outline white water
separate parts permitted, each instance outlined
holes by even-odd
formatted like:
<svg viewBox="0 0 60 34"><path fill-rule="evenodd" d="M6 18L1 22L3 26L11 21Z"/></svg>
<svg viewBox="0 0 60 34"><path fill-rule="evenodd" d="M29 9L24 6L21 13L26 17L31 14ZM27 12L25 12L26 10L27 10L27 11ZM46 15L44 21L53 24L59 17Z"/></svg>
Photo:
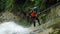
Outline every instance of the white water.
<svg viewBox="0 0 60 34"><path fill-rule="evenodd" d="M25 28L22 26L15 24L17 23L11 22L5 22L1 24L0 25L0 34L29 34L31 31L31 29L27 28Z"/></svg>

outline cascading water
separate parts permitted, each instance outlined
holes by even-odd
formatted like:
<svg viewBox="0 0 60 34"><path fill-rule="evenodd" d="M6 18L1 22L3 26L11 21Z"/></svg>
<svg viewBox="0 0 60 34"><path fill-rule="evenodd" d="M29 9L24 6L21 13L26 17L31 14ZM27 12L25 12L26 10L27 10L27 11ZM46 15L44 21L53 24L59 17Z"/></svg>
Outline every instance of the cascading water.
<svg viewBox="0 0 60 34"><path fill-rule="evenodd" d="M24 27L19 25L14 22L3 22L5 23L1 23L0 26L0 34L29 34L32 30L28 28L24 28Z"/></svg>

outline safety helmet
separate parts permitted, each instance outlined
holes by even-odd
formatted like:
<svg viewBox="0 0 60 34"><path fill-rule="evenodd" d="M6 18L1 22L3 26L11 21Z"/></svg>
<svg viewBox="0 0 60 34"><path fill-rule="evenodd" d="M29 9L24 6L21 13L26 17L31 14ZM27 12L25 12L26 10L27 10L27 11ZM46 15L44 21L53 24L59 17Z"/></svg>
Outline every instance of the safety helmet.
<svg viewBox="0 0 60 34"><path fill-rule="evenodd" d="M37 11L37 7L34 7L33 10L36 11Z"/></svg>

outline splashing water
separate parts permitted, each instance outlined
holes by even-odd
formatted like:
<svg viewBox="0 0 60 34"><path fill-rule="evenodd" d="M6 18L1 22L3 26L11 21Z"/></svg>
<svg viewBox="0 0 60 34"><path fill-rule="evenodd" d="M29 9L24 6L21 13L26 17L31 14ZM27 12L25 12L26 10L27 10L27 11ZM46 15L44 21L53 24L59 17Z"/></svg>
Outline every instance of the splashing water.
<svg viewBox="0 0 60 34"><path fill-rule="evenodd" d="M1 24L0 25L0 34L29 34L32 30L28 28L24 28L24 27L19 25L14 22L5 22Z"/></svg>

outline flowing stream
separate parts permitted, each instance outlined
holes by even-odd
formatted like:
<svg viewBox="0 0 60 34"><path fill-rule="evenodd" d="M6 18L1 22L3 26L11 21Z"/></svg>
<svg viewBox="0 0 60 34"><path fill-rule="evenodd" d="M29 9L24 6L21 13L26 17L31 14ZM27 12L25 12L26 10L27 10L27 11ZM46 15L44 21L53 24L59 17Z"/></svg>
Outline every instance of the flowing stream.
<svg viewBox="0 0 60 34"><path fill-rule="evenodd" d="M4 22L0 24L0 34L30 34L30 32L33 31L29 28L26 28L17 24L14 22Z"/></svg>

